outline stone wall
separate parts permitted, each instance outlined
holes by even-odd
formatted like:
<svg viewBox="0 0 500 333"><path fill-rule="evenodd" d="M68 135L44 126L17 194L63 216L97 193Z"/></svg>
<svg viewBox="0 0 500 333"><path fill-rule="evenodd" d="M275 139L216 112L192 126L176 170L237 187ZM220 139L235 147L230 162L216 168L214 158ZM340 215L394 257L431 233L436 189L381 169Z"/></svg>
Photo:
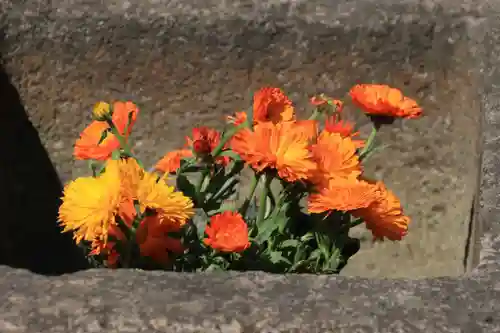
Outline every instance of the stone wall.
<svg viewBox="0 0 500 333"><path fill-rule="evenodd" d="M0 90L3 104L0 122L2 201L4 235L0 247L2 268L0 328L2 332L123 332L127 331L168 332L353 332L499 332L497 272L500 246L497 172L498 162L499 105L494 87L498 83L499 7L492 1L334 1L204 1L40 1L1 1L0 12L2 71ZM71 144L89 120L89 109L98 99L131 98L141 106L141 121L137 124L136 143L144 161L150 165L167 150L178 146L191 127L201 124L221 126L223 115L249 105L251 91L265 84L281 85L301 107L311 93L324 92L342 97L352 84L359 82L385 81L399 87L422 102L427 117L415 122L401 122L381 136L393 149L373 161L370 172L382 177L394 188L421 227L414 237L428 237L415 249L427 252L412 261L389 257L388 277L405 270L409 276L454 275L458 278L386 280L320 276L273 276L260 273L183 275L156 272L92 270L54 277L37 275L15 267L46 274L70 273L87 267L81 253L53 227L62 182L84 173L83 165L71 161ZM462 276L465 261L471 271ZM380 255L366 262L377 265ZM364 120L352 113L366 131ZM431 227L432 218L443 222ZM390 155L393 162L383 171Z"/></svg>

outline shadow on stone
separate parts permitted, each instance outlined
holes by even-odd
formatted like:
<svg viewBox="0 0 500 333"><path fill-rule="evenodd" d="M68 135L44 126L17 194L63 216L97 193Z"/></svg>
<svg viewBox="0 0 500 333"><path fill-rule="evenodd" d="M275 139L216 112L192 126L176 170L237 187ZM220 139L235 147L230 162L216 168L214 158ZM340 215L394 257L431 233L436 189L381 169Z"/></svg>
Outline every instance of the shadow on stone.
<svg viewBox="0 0 500 333"><path fill-rule="evenodd" d="M59 178L39 138L37 131L28 118L17 91L11 83L8 75L0 63L0 100L2 104L0 115L0 207L1 211L0 232L0 265L6 265L17 268L24 268L40 274L53 275L75 272L86 268L87 262L82 252L73 242L70 234L62 234L56 223L62 188Z"/></svg>

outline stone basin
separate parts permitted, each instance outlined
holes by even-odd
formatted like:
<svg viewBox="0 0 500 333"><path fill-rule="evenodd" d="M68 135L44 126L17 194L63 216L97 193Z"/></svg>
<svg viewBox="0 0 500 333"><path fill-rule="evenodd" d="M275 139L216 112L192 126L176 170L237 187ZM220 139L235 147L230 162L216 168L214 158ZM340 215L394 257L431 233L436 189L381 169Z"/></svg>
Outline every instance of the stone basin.
<svg viewBox="0 0 500 333"><path fill-rule="evenodd" d="M498 151L500 124L497 87L499 78L499 6L493 1L388 1L232 1L138 1L52 0L49 5L44 1L3 1L0 6L2 72L0 86L3 108L0 128L3 227L0 255L2 267L0 328L2 332L131 331L166 332L467 332L500 332L498 310L499 225ZM131 99L141 106L141 117L135 128L134 138L139 156L150 166L167 151L180 147L194 125L222 126L225 115L249 107L252 92L265 84L283 87L299 108L306 109L308 97L318 92L342 98L354 83L388 83L420 102L426 115L418 120L399 121L383 129L379 141L387 146L368 162L367 173L383 180L400 197L412 222L409 235L403 242L374 244L362 228L352 232L363 239L361 251L351 259L341 276L274 276L261 273L181 274L158 272L89 270L60 276L43 276L86 270L86 262L69 237L61 236L54 226L61 183L87 173L85 164L72 161L72 145L90 118L90 109L97 100ZM346 111L365 136L370 123L351 106Z"/></svg>

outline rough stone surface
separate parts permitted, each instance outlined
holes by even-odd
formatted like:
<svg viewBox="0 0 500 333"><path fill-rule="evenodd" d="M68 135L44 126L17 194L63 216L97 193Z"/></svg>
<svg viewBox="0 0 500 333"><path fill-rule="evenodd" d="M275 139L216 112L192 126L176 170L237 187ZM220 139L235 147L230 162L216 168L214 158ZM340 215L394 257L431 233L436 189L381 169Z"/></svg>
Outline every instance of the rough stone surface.
<svg viewBox="0 0 500 333"><path fill-rule="evenodd" d="M88 172L86 163L75 163L72 158L72 144L89 120L91 107L97 100L130 99L141 105L141 115L134 132L135 149L146 165L151 165L168 150L179 147L192 127L199 125L221 126L225 115L249 105L251 92L264 85L276 85L285 89L302 110L311 94L322 92L343 98L350 87L357 82L384 82L397 87L420 102L425 110L425 117L416 121L403 121L381 130L380 141L388 146L368 161L367 173L383 180L401 199L408 215L412 217L411 232L402 242L374 244L363 226L355 231L362 240L362 249L350 262L342 274L369 277L426 277L463 274L470 213L477 180L477 145L479 129L479 99L472 83L476 81L473 31L479 30L490 7L488 2L455 3L450 2L330 1L210 1L199 4L193 1L12 1L2 1L0 21L5 36L2 46L4 66L40 139L63 182ZM35 239L41 230L27 227L16 233L18 225L30 225L13 218L5 220L13 234L9 239ZM19 254L20 267L27 267L29 252L22 242L10 240L6 252ZM359 122L363 136L370 130L366 117L348 107L347 112ZM15 170L14 184L23 181L15 163L5 163ZM23 204L25 194L18 194L11 200ZM29 163L24 168L33 169Z"/></svg>
<svg viewBox="0 0 500 333"><path fill-rule="evenodd" d="M274 1L262 3L247 1L207 1L197 5L195 1L30 1L0 1L0 24L6 37L2 50L6 69L21 95L22 104L8 81L0 86L1 97L9 100L1 114L1 143L7 147L10 158L2 154L0 179L6 184L32 171L40 186L49 186L55 198L59 185L41 144L33 134L30 140L20 133L35 132L27 119L17 115L28 113L64 181L73 175L67 144L88 119L76 115L93 101L105 97L130 98L146 104L139 141L146 150L145 161L154 161L156 152L147 152L159 128L192 127L191 118L201 123L217 125L214 108L228 112L235 108L234 99L247 100L246 95L235 96L232 91L249 91L267 80L271 83L288 82L295 74L302 83L288 87L293 92L310 85L309 94L321 88L335 93L342 90L329 75L318 71L312 64L331 70L347 66L353 70L351 81L344 78L350 73L339 73L346 85L371 76L383 80L383 70L393 80L417 82L417 87L407 87L413 93L423 92L421 96L429 106L445 103L458 112L451 120L462 119L461 130L470 125L473 130L456 133L449 138L461 140L462 154L448 156L458 165L455 169L445 164L441 173L452 173L453 191L439 193L445 204L462 206L474 196L473 225L468 250L469 273L461 277L413 280L403 279L382 280L325 276L278 276L259 273L235 274L179 274L156 272L91 270L52 278L5 266L0 268L0 332L390 332L500 332L500 284L500 190L498 186L500 158L500 99L497 91L500 80L500 5L493 1L335 1ZM27 263L1 262L12 266L33 268L36 261L40 268L63 255L70 259L68 242L56 240L55 233L48 233L45 240L49 249L35 257L31 251L20 255ZM306 49L321 50L319 44L336 42L343 46L358 39L374 40L346 50L345 63L321 62L317 53L307 54ZM3 209L19 204L18 214L33 214L44 205L27 207L19 203L40 203L44 196L18 186L17 192L5 194L1 201L12 200ZM13 147L23 147L23 137L40 157L21 161ZM276 45L283 53L283 74L276 67L268 73L265 69L270 57L277 54ZM440 72L454 79L458 87L448 87L444 81L426 93L426 83L438 81ZM421 134L423 141L437 129L402 123L402 127ZM354 51L365 51L371 59L363 59L361 69L351 64L359 59L346 57ZM130 54L141 51L157 60L139 65ZM205 81L221 86L224 79L232 92L219 91L213 96ZM20 238L4 245L2 254L19 251ZM418 81L418 62L423 60L429 80ZM209 106L205 114L186 107L188 97L197 101L192 106ZM196 87L196 94L179 95L181 85ZM228 71L241 75L217 76L226 58ZM285 58L293 45L305 58ZM27 242L36 241L36 230L26 226ZM480 151L480 172L477 180L474 167L476 151ZM438 113L428 119L446 125L447 118ZM432 38L415 38L427 28L431 27ZM482 119L479 127L473 113L466 113L464 109L473 108ZM408 72L392 70L407 59ZM68 262L57 265L52 271L70 270ZM207 47L204 52L189 46L195 41ZM120 61L130 61L129 73L123 72ZM414 143L418 140L398 136L392 140ZM192 67L186 66L177 52L184 52ZM87 64L88 73L76 68L76 64ZM164 79L169 71L176 79L174 83ZM406 59L401 52L405 40L408 44ZM307 82L301 68L314 75ZM13 162L25 165L24 169L9 167ZM41 55L50 50L58 56L53 58ZM256 70L250 59L262 59ZM178 92L174 97L161 97L170 91ZM154 113L168 106L169 114ZM427 51L416 55L411 52L422 48ZM247 57L245 53L256 53L262 57ZM157 38L140 38L155 32ZM164 150L177 143L169 140ZM434 95L443 89L451 94ZM466 218L458 213L449 217ZM196 77L193 71L204 68ZM220 53L225 44L228 53ZM199 64L192 63L198 54ZM391 261L382 255L378 260ZM53 212L47 211L47 222ZM16 221L17 214L7 218ZM380 44L377 40L392 41Z"/></svg>

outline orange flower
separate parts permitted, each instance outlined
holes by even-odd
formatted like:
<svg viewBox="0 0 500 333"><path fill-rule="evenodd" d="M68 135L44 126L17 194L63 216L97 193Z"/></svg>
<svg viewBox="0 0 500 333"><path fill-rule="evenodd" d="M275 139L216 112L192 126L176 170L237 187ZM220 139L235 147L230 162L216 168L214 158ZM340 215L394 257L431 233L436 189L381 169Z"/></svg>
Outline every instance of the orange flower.
<svg viewBox="0 0 500 333"><path fill-rule="evenodd" d="M356 217L363 218L368 229L371 230L375 239L382 239L387 238L391 240L400 240L407 234L410 218L404 214L399 200L392 192L387 189L383 183L378 182L374 185L381 194L379 198L366 207L352 211L352 215Z"/></svg>
<svg viewBox="0 0 500 333"><path fill-rule="evenodd" d="M76 142L74 150L74 157L78 160L94 159L103 161L111 157L112 152L120 147L118 140L110 131L109 123L102 121L93 121L90 125L85 128ZM112 121L119 132L126 138L130 135L133 126L137 118L138 110L135 104L131 102L114 102L113 107ZM106 130L107 132L106 138L101 143L101 138Z"/></svg>
<svg viewBox="0 0 500 333"><path fill-rule="evenodd" d="M316 138L316 137L318 133L318 122L315 120L298 120L294 122L294 127L297 126L295 127L301 128L301 130L307 139L311 140Z"/></svg>
<svg viewBox="0 0 500 333"><path fill-rule="evenodd" d="M362 172L358 157L356 154L356 144L348 137L343 137L338 133L331 133L323 130L320 134L315 144L311 145L310 149L314 159L318 165L317 171L312 179L313 183L321 183L330 179L339 178L357 178Z"/></svg>
<svg viewBox="0 0 500 333"><path fill-rule="evenodd" d="M416 118L420 117L423 111L414 100L404 96L400 90L385 85L371 84L363 84L352 87L349 93L354 103L364 110L368 115L379 116L399 117L406 118Z"/></svg>
<svg viewBox="0 0 500 333"><path fill-rule="evenodd" d="M250 246L247 224L239 213L228 211L224 212L211 217L210 224L206 227L205 232L208 237L204 239L204 243L214 249L223 252L242 252Z"/></svg>
<svg viewBox="0 0 500 333"><path fill-rule="evenodd" d="M118 101L113 104L113 113L112 118L113 122L117 128L119 133L126 136L129 136L137 119L138 114L139 110L137 106L133 103L129 101L123 102Z"/></svg>
<svg viewBox="0 0 500 333"><path fill-rule="evenodd" d="M311 104L316 106L320 106L328 104L334 106L335 108L335 112L339 113L342 112L343 108L343 102L339 100L329 98L322 94L321 95L310 98L310 102Z"/></svg>
<svg viewBox="0 0 500 333"><path fill-rule="evenodd" d="M136 232L136 241L138 245L141 256L148 257L157 263L162 264L168 263L172 253L179 254L183 252L184 248L181 240L171 237L169 233L179 231L181 227L177 222L169 223L161 222L156 214L151 216L147 216L140 222ZM120 256L115 247L115 242L111 242L104 243L97 239L91 243L92 250L88 255L103 255L106 259L107 266L111 268L117 268ZM113 226L108 234L121 241L125 241L126 237L118 227ZM130 226L132 221L128 221L127 225Z"/></svg>
<svg viewBox="0 0 500 333"><path fill-rule="evenodd" d="M336 179L331 179L326 186L320 189L319 193L310 194L308 202L308 209L309 213L321 213L333 210L344 211L349 211L367 207L380 197L380 193L379 189L367 182L353 178L338 178Z"/></svg>
<svg viewBox="0 0 500 333"><path fill-rule="evenodd" d="M354 140L353 138L359 135L359 132L354 132L354 124L348 121L344 121L335 116L330 116L332 117L327 118L325 122L325 126L324 130L327 132L340 134L344 138L349 138L353 139L353 143L355 144L356 148L362 148L364 145L364 140Z"/></svg>
<svg viewBox="0 0 500 333"><path fill-rule="evenodd" d="M136 235L141 255L152 259L156 262L162 264L168 263L171 253L179 254L183 252L184 248L181 240L170 236L169 233L177 232L182 228L177 222L169 223L161 222L157 215L146 216L141 222Z"/></svg>
<svg viewBox="0 0 500 333"><path fill-rule="evenodd" d="M112 152L120 147L120 143L113 134L109 132L109 126L106 122L100 121L94 121L82 131L79 138L76 142L74 149L74 157L78 160L94 159L97 160L104 161L111 157ZM104 131L108 131L105 139L101 143L100 140Z"/></svg>
<svg viewBox="0 0 500 333"><path fill-rule="evenodd" d="M237 126L247 121L247 116L246 112L236 112L234 116L229 116L227 117L227 121L235 126Z"/></svg>
<svg viewBox="0 0 500 333"><path fill-rule="evenodd" d="M192 150L186 149L182 149L180 150L176 150L169 152L163 157L158 162L155 167L155 169L161 172L166 173L176 173L177 169L179 169L181 164L181 160L184 158L188 158L193 156Z"/></svg>
<svg viewBox="0 0 500 333"><path fill-rule="evenodd" d="M96 239L90 244L91 251L89 252L89 256L103 256L105 259L107 267L112 268L116 268L118 264L119 260L119 254L115 247L115 243L111 241L104 243L101 239ZM108 234L114 236L112 231Z"/></svg>
<svg viewBox="0 0 500 333"><path fill-rule="evenodd" d="M194 153L202 156L210 154L219 144L221 139L221 134L217 130L210 128L202 126L203 127L194 128L192 132L192 138L187 137L186 139L188 147L191 147ZM223 165L227 165L229 162L229 157L225 156L221 156L216 159L216 162Z"/></svg>
<svg viewBox="0 0 500 333"><path fill-rule="evenodd" d="M255 125L253 131L247 128L242 129L231 141L232 150L240 155L245 162L257 171L261 172L265 169L276 169L280 177L285 180L292 182L309 178L316 169L316 165L308 149L309 141L307 133L304 133L304 127L293 122L287 122L275 124L271 122L266 122Z"/></svg>
<svg viewBox="0 0 500 333"><path fill-rule="evenodd" d="M290 100L281 89L277 88L265 87L256 92L253 99L253 119L254 123L265 122L271 122L275 124L281 122L294 120L294 109Z"/></svg>

